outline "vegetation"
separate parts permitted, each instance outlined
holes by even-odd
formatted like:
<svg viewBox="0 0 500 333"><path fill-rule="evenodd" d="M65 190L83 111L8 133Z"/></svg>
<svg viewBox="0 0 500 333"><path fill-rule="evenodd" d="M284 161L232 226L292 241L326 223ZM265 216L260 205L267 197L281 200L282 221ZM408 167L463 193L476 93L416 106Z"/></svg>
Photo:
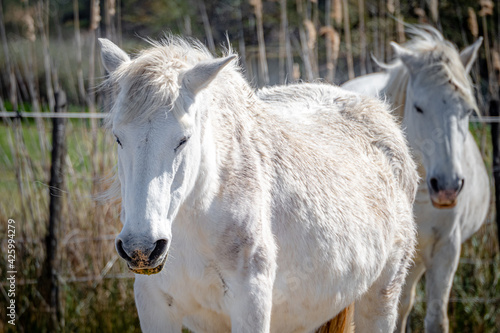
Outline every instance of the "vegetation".
<svg viewBox="0 0 500 333"><path fill-rule="evenodd" d="M58 0L0 0L0 111L48 112L54 109L53 92L62 89L68 94L69 112L102 112L107 99L95 90L105 73L98 58L97 37L106 36L133 54L147 43L136 36L159 38L165 31L200 38L215 54L218 45L230 43L240 55L240 61L249 80L256 86L302 80L323 80L340 84L351 76L378 70L369 55L373 53L380 60L388 61L393 56L389 41L405 42L403 27L394 17L412 23L429 23L441 29L446 37L463 49L481 35L485 40L472 74L480 107L486 115L488 101L497 97L500 74L500 8L489 1L451 0L431 1L371 0L267 0L227 0L217 1L195 0L144 1L120 0ZM140 331L133 297L133 278L114 250L114 237L120 231L119 202L99 202L94 197L106 189L115 164L114 140L97 120L70 120L66 128L67 147L65 185L56 191L63 199L64 222L60 231L59 267L60 297L63 308L60 331L85 332ZM45 257L44 243L48 219L51 133L52 121L12 118L0 122L0 221L16 220L17 324L15 328L0 319L0 331L49 332L49 308L42 294L44 286L39 282ZM463 246L461 262L455 278L449 309L451 329L456 332L497 332L500 325L500 257L493 210L485 226ZM471 127L481 148L487 167L491 170L491 150L488 127L472 122ZM422 332L425 305L424 282L419 285L416 304L411 317L412 332ZM2 257L0 261L1 299L5 300L7 263ZM0 226L0 248L7 253L7 224L2 222ZM6 307L1 306L0 317L6 319Z"/></svg>

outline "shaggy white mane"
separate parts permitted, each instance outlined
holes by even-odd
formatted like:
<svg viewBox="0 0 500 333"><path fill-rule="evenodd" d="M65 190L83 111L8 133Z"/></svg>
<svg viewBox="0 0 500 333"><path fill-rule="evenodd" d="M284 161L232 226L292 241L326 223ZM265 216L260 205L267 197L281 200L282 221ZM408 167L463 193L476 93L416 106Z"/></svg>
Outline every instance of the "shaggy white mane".
<svg viewBox="0 0 500 333"><path fill-rule="evenodd" d="M139 121L147 119L154 113L167 109L174 112L180 118L182 112L175 107L175 101L178 96L180 87L179 77L182 72L194 66L201 61L214 58L207 48L196 39L188 39L169 35L158 41L146 40L152 47L141 51L131 60L123 63L111 74L103 84L104 89L110 89L116 98L120 93L127 97L127 103L121 103L119 110L116 106L114 97L110 109L109 123L116 114L120 112L120 120L126 123L140 117ZM235 64L229 64L228 69L239 70ZM226 55L234 54L230 47L225 50Z"/></svg>

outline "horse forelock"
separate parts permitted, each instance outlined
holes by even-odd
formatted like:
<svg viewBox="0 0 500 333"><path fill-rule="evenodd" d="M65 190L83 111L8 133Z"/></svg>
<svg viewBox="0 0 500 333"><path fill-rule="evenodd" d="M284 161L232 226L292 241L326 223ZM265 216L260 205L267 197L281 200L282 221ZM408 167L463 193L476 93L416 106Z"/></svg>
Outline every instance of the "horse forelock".
<svg viewBox="0 0 500 333"><path fill-rule="evenodd" d="M410 59L405 60L411 62L405 65L399 58L388 64L380 64L382 68L386 69L389 75L388 83L384 91L396 107L404 105L406 97L406 87L411 73L407 70L407 65L410 67L419 68L420 77L434 86L440 86L451 85L455 91L466 102L477 109L471 82L460 59L459 50L450 42L445 40L439 31L429 26L409 26L408 33L414 37L403 46L412 51L416 56Z"/></svg>
<svg viewBox="0 0 500 333"><path fill-rule="evenodd" d="M176 110L179 106L176 102L180 88L179 77L180 73L192 67L201 61L214 58L209 51L198 41L171 36L167 36L159 41L146 40L152 47L139 52L131 61L124 63L111 73L102 86L111 90L113 95L108 120L109 125L117 118L122 122L127 123L133 121L144 121L160 111L173 111L177 118L183 117L181 110ZM123 99L120 104L116 103L119 98ZM228 53L232 52L229 48Z"/></svg>

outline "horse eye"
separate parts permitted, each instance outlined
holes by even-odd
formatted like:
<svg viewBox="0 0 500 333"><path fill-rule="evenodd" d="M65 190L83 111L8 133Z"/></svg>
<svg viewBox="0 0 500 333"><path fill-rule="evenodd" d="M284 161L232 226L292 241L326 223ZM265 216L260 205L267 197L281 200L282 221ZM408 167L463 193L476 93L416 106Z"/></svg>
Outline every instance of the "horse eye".
<svg viewBox="0 0 500 333"><path fill-rule="evenodd" d="M121 148L122 146L122 144L117 136L115 136L116 141Z"/></svg>
<svg viewBox="0 0 500 333"><path fill-rule="evenodd" d="M189 139L191 137L183 137L179 142L178 146L173 150L176 152L177 152L177 150L183 146Z"/></svg>
<svg viewBox="0 0 500 333"><path fill-rule="evenodd" d="M467 116L470 116L475 113L475 110L473 109L468 109L466 113Z"/></svg>
<svg viewBox="0 0 500 333"><path fill-rule="evenodd" d="M423 115L423 110L419 107L415 105L415 108L418 113L422 113Z"/></svg>

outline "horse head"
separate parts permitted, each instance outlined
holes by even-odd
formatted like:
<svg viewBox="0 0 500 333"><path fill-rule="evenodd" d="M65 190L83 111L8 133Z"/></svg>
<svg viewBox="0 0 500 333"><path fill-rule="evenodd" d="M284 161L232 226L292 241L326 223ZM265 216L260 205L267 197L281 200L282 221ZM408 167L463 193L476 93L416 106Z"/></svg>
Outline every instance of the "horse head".
<svg viewBox="0 0 500 333"><path fill-rule="evenodd" d="M102 63L110 75L106 84L116 92L110 114L110 126L116 138L118 153L118 176L121 188L123 229L116 239L116 250L133 272L141 274L152 274L160 272L166 261L172 240L172 225L180 209L193 189L200 171L202 145L201 126L201 116L196 110L201 103L195 103L199 94L235 56L215 59L205 54L205 61L202 54L190 56L182 52L182 45L177 45L179 50L175 51L176 45L158 45L132 59L116 45L106 39L100 39Z"/></svg>
<svg viewBox="0 0 500 333"><path fill-rule="evenodd" d="M421 37L404 47L392 42L396 56L402 63L409 74L406 92L403 123L408 139L424 168L427 185L432 203L437 208L451 208L456 205L460 192L467 183L463 171L463 153L468 132L469 117L472 113L477 112L477 107L468 75L481 44L482 38L459 53L454 46L443 40L439 33L429 28L428 32L421 33Z"/></svg>

